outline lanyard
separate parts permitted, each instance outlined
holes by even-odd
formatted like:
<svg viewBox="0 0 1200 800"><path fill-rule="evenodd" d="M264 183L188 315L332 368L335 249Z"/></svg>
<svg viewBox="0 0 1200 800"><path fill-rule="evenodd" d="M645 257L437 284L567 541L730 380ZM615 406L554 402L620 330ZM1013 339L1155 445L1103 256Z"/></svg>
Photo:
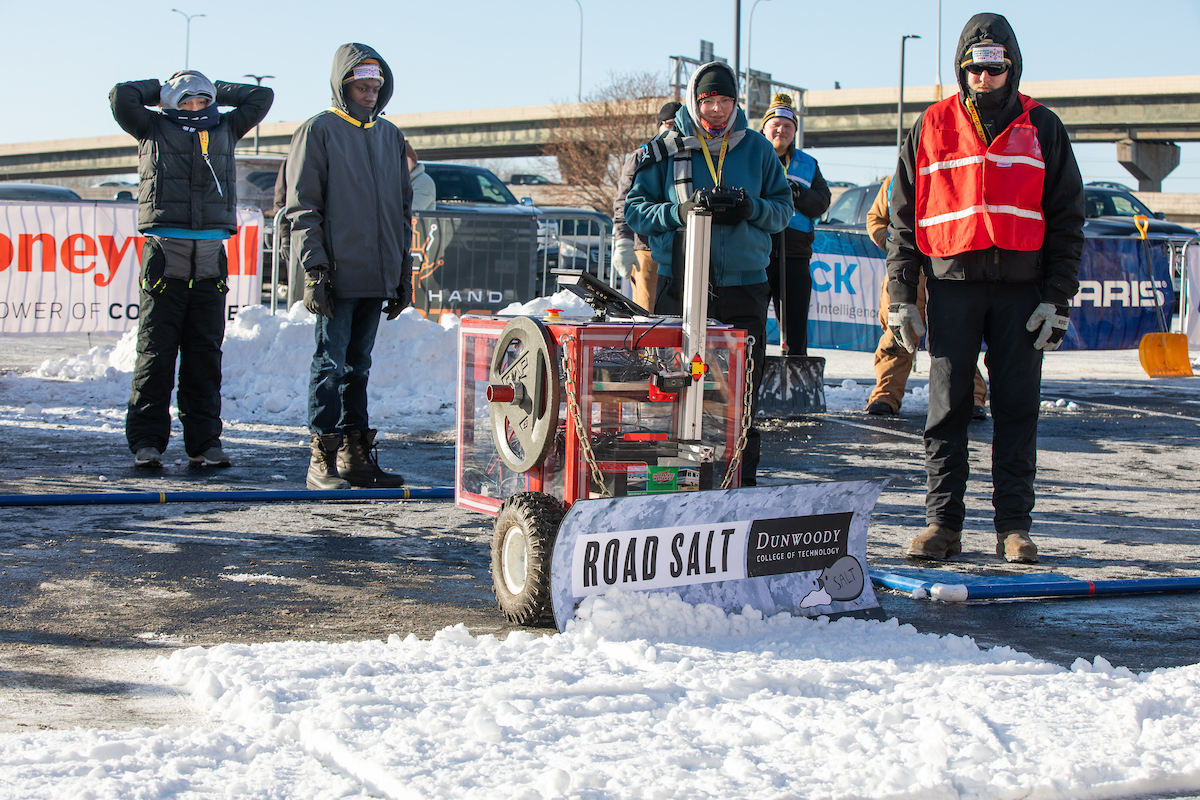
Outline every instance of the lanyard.
<svg viewBox="0 0 1200 800"><path fill-rule="evenodd" d="M220 181L215 172L208 155L209 135L208 130L200 130L198 134L202 152L202 156L214 178L219 195L223 197L223 193Z"/></svg>
<svg viewBox="0 0 1200 800"><path fill-rule="evenodd" d="M340 109L335 107L330 107L328 110L334 113L343 119L358 127L365 128L371 128L375 123L375 121L364 123L359 121L347 113Z"/></svg>
<svg viewBox="0 0 1200 800"><path fill-rule="evenodd" d="M968 96L966 103L969 113L977 133L986 147L989 143L977 112L970 98Z"/></svg>
<svg viewBox="0 0 1200 800"><path fill-rule="evenodd" d="M704 145L702 148L703 153L714 182L714 187L721 186L721 175L723 168L723 162L728 149L729 139L729 130L727 128L722 138L722 144L716 165L715 166L707 144L710 139L704 134L702 127L698 132L704 141Z"/></svg>

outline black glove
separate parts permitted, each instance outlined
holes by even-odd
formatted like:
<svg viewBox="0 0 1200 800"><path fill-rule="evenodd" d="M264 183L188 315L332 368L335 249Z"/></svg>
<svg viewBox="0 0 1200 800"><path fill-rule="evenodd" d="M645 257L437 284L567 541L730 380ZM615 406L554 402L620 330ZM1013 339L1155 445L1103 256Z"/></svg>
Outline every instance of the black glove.
<svg viewBox="0 0 1200 800"><path fill-rule="evenodd" d="M409 304L408 293L404 291L404 287L400 287L398 291L399 297L394 299L388 299L383 308L387 320L394 320Z"/></svg>
<svg viewBox="0 0 1200 800"><path fill-rule="evenodd" d="M737 222L746 221L752 216L754 208L752 200L741 187L735 189L735 203L729 214L732 219Z"/></svg>
<svg viewBox="0 0 1200 800"><path fill-rule="evenodd" d="M701 192L697 190L685 201L676 205L675 212L679 219L680 225L686 226L688 216L691 210L698 207L702 209L706 207L701 203Z"/></svg>
<svg viewBox="0 0 1200 800"><path fill-rule="evenodd" d="M312 313L329 319L333 319L333 311L334 299L332 287L326 271L322 270L305 271L305 283L303 297L304 307Z"/></svg>
<svg viewBox="0 0 1200 800"><path fill-rule="evenodd" d="M753 204L743 188L726 189L719 187L711 191L713 196L710 201L710 206L713 210L713 225L735 225L748 219L753 214Z"/></svg>
<svg viewBox="0 0 1200 800"><path fill-rule="evenodd" d="M797 182L789 181L789 185L792 193L793 207L798 208L802 201L803 196L806 189L803 185Z"/></svg>

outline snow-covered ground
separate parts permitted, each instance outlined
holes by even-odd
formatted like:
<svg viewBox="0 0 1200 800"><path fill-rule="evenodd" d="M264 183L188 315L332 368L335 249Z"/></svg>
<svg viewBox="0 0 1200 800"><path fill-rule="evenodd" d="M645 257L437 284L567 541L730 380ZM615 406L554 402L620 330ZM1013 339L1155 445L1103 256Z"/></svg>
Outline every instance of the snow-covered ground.
<svg viewBox="0 0 1200 800"><path fill-rule="evenodd" d="M189 727L114 732L83 729L0 735L0 798L364 797L497 798L1102 798L1200 791L1200 665L1135 674L1100 658L1065 669L1006 648L981 650L970 639L922 634L897 622L825 621L688 607L671 596L615 594L587 600L565 634L475 637L459 625L424 641L410 638L354 643L285 642L187 649L160 660L148 680L184 688L207 722ZM252 307L230 324L225 349L224 414L227 420L267 422L301 433L313 318L301 309L274 316ZM385 428L450 428L453 418L456 331L408 312L379 330L370 402L373 421ZM0 425L40 417L119 437L133 359L131 334L114 346L48 362L21 381L21 402L0 407ZM1046 360L1046 380L1145 380L1134 353L1052 353ZM831 412L860 412L869 391L870 355L823 352L836 385L826 391ZM904 413L924 409L923 381L915 380ZM558 296L526 308L576 308L572 297Z"/></svg>

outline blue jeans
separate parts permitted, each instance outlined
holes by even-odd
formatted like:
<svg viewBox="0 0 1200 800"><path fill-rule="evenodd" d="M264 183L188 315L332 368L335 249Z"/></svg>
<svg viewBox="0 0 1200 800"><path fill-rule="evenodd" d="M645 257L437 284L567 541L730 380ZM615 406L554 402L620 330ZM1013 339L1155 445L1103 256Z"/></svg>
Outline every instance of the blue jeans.
<svg viewBox="0 0 1200 800"><path fill-rule="evenodd" d="M323 435L351 430L364 430L368 429L367 388L372 352L379 324L383 300L379 298L336 298L331 320L317 315L315 330L316 347L310 370L309 397L309 420L311 432Z"/></svg>

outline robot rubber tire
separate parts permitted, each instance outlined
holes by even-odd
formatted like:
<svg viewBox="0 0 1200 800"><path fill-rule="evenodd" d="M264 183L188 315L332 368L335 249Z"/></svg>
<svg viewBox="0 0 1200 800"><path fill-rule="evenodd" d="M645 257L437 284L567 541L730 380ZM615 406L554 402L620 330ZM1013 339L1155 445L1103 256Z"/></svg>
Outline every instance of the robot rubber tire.
<svg viewBox="0 0 1200 800"><path fill-rule="evenodd" d="M501 612L509 622L524 625L538 625L553 624L553 612L550 591L550 570L553 547L564 512L558 500L547 494L536 492L524 492L511 496L503 502L495 522L491 553L494 590Z"/></svg>

